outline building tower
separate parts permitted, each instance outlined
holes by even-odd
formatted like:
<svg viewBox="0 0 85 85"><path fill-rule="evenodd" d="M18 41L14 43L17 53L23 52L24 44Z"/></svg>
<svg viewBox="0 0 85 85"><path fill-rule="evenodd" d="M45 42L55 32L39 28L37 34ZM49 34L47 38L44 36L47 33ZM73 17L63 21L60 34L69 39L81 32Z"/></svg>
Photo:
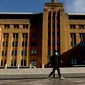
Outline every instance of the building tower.
<svg viewBox="0 0 85 85"><path fill-rule="evenodd" d="M52 3L56 3L56 0L51 0Z"/></svg>
<svg viewBox="0 0 85 85"><path fill-rule="evenodd" d="M48 60L48 56L53 54L53 50L57 50L59 54L62 54L66 49L65 40L66 42L65 38L66 40L65 35L66 37L65 33L65 29L64 26L65 28L64 24L65 26L66 22L65 20L67 19L63 16L65 16L64 13L64 8L62 3L57 3L56 0L51 0L51 3L45 3L43 11L43 28L42 41L43 39L42 44L42 63L45 64L46 64L47 60Z"/></svg>

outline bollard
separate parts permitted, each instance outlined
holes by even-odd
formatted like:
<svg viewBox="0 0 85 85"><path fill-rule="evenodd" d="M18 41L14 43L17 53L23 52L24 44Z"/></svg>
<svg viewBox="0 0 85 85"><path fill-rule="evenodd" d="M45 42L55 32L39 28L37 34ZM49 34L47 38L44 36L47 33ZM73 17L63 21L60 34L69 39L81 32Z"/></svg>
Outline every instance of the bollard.
<svg viewBox="0 0 85 85"><path fill-rule="evenodd" d="M5 64L5 69L7 69L7 64Z"/></svg>
<svg viewBox="0 0 85 85"><path fill-rule="evenodd" d="M44 68L44 64L42 64L42 68Z"/></svg>
<svg viewBox="0 0 85 85"><path fill-rule="evenodd" d="M18 70L19 68L19 63L18 65Z"/></svg>
<svg viewBox="0 0 85 85"><path fill-rule="evenodd" d="M32 68L32 65L30 63L30 68Z"/></svg>

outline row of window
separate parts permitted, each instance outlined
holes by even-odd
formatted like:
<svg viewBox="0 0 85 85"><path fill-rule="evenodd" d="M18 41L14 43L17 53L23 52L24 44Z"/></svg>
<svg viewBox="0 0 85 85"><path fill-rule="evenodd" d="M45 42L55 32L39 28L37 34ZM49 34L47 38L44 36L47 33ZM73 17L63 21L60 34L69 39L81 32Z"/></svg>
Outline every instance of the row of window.
<svg viewBox="0 0 85 85"><path fill-rule="evenodd" d="M13 47L17 47L18 46L18 42L12 42L12 45ZM4 42L3 41L3 46L9 47L8 46L8 41ZM37 46L37 43L35 42L31 42L31 46ZM28 47L27 46L27 42L22 42L22 46Z"/></svg>
<svg viewBox="0 0 85 85"><path fill-rule="evenodd" d="M85 46L85 33L79 33L80 41L79 45L81 46ZM76 46L76 33L72 33L70 34L72 41L71 42L71 46Z"/></svg>
<svg viewBox="0 0 85 85"><path fill-rule="evenodd" d="M80 41L79 46L85 46L85 41ZM76 42L72 41L71 44L71 46L76 46Z"/></svg>
<svg viewBox="0 0 85 85"><path fill-rule="evenodd" d="M26 50L22 50L21 55L23 56L27 56L27 51ZM12 56L17 56L17 50L13 50L12 52ZM2 51L2 56L7 56L7 51ZM36 50L32 50L31 53L31 55L36 55L37 51L36 53Z"/></svg>
<svg viewBox="0 0 85 85"><path fill-rule="evenodd" d="M28 33L22 33L22 38L27 38L28 37ZM18 33L13 33L13 38L18 38L19 33L18 35ZM8 33L4 33L3 36L4 38L8 38L9 36L9 34Z"/></svg>
<svg viewBox="0 0 85 85"><path fill-rule="evenodd" d="M79 33L79 37L81 38L85 38L85 33ZM71 38L75 38L76 37L76 33L72 33L70 34Z"/></svg>
<svg viewBox="0 0 85 85"><path fill-rule="evenodd" d="M19 25L20 24L13 24L13 28L20 28ZM29 28L28 27L28 24L24 24L21 26L25 29ZM10 28L10 24L4 24L4 28Z"/></svg>
<svg viewBox="0 0 85 85"><path fill-rule="evenodd" d="M12 42L12 46L15 47L19 46L18 45L18 42ZM3 42L3 46L9 47L8 46L8 42ZM27 42L22 42L22 46L27 46Z"/></svg>
<svg viewBox="0 0 85 85"><path fill-rule="evenodd" d="M27 38L28 37L28 33L22 33L22 38ZM4 33L3 36L4 38L8 38L9 37L9 33ZM13 38L18 38L18 33L13 33ZM36 34L32 34L31 37L32 38L37 38L37 35Z"/></svg>
<svg viewBox="0 0 85 85"><path fill-rule="evenodd" d="M12 56L17 56L17 50L13 50L12 52ZM21 53L22 56L26 56L27 55L27 51L23 50ZM7 51L2 51L2 56L7 56Z"/></svg>
<svg viewBox="0 0 85 85"><path fill-rule="evenodd" d="M80 29L84 29L85 28L84 25L78 25L79 30ZM76 25L72 24L70 26L71 29L75 29L76 27Z"/></svg>
<svg viewBox="0 0 85 85"><path fill-rule="evenodd" d="M30 66L36 66L36 60L31 60L30 64L32 65ZM16 60L11 60L11 66L16 66ZM26 60L21 60L21 66L26 66ZM6 60L1 60L1 66L5 66L6 62Z"/></svg>

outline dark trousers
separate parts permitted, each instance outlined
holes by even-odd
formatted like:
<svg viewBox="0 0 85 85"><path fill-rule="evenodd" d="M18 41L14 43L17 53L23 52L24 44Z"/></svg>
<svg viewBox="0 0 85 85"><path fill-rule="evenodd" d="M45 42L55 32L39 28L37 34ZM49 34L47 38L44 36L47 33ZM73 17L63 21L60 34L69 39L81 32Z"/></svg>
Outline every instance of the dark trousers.
<svg viewBox="0 0 85 85"><path fill-rule="evenodd" d="M51 73L49 74L49 78L52 74L54 78L55 76L55 70L59 71L58 72L59 79L61 76L59 66L54 66Z"/></svg>

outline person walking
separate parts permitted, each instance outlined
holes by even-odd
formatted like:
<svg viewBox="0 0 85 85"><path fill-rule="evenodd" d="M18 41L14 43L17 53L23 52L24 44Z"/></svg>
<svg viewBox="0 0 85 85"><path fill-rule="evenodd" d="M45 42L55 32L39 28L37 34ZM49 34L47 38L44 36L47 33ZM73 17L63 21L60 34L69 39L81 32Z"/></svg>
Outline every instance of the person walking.
<svg viewBox="0 0 85 85"><path fill-rule="evenodd" d="M58 72L58 75L60 79L66 79L63 77L61 77L60 68L60 64L63 63L60 59L60 56L58 56L58 52L55 50L54 49L53 54L54 55L50 56L50 62L48 63L50 67L51 66L53 68L51 73L49 74L48 78L49 78L53 75L54 78L55 76L55 70L59 71Z"/></svg>

